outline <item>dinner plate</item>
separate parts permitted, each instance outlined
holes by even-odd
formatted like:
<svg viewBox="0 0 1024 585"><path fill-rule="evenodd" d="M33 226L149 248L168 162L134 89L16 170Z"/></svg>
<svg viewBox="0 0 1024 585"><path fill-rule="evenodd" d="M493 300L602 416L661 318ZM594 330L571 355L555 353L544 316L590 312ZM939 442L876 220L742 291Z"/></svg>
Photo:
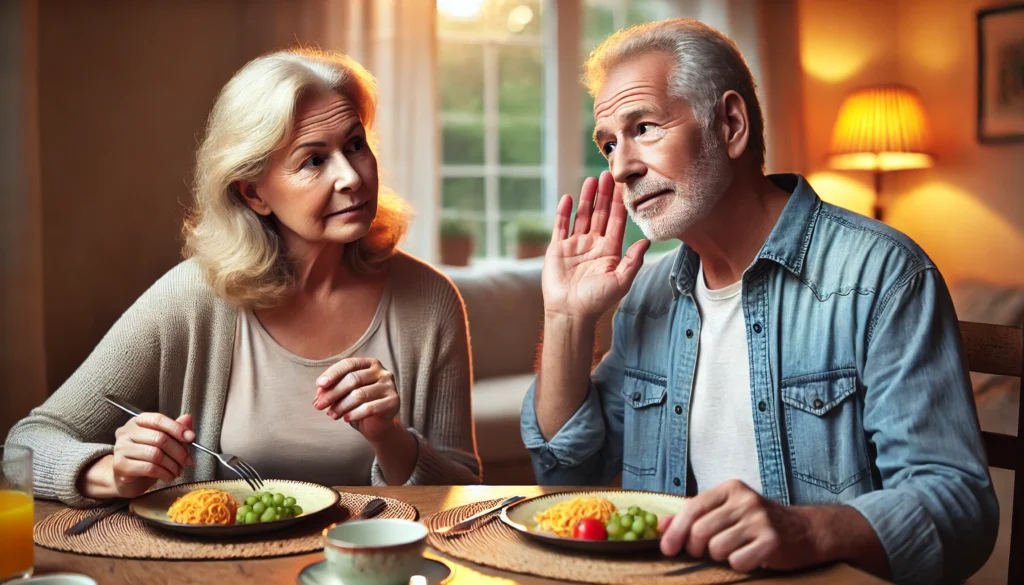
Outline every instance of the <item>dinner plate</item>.
<svg viewBox="0 0 1024 585"><path fill-rule="evenodd" d="M264 523L219 525L177 524L168 517L168 509L178 498L198 489L217 489L228 493L241 504L254 493L244 480L238 479L179 484L144 494L130 502L129 511L144 521L161 528L200 536L225 536L255 534L281 529L318 514L337 504L340 495L330 487L307 482L284 480L265 480L263 491L279 493L295 498L297 505L302 507L303 513L299 516Z"/></svg>
<svg viewBox="0 0 1024 585"><path fill-rule="evenodd" d="M632 541L616 540L595 541L561 537L551 532L541 530L536 519L538 514L561 502L581 497L606 499L614 504L622 515L630 506L636 506L659 517L672 516L680 510L686 497L660 493L626 490L621 491L586 490L544 495L526 499L510 505L502 511L501 519L506 525L531 538L543 543L570 549L606 553L642 551L658 549L660 539L640 539Z"/></svg>

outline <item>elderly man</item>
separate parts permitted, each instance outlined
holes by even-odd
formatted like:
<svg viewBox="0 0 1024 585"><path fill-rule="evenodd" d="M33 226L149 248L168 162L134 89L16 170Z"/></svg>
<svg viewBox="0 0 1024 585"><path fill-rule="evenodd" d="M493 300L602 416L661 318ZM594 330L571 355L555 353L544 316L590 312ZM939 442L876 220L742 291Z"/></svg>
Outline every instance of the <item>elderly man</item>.
<svg viewBox="0 0 1024 585"><path fill-rule="evenodd" d="M586 81L595 99L595 141L609 161L610 172L584 182L574 223L571 197L562 198L543 270L544 334L539 374L523 405L522 434L541 484L607 484L621 471L625 488L694 495L674 518L661 519L662 551L726 560L737 570L798 568L840 560L902 583L954 582L968 577L988 558L996 538L998 509L987 468L953 306L943 280L932 261L908 237L880 223L822 202L804 179L796 175L764 176L764 124L752 76L735 45L719 32L694 20L670 20L628 29L607 38L586 63ZM621 248L627 212L651 240L682 240L681 249L638 275L648 241L637 242L622 257ZM611 350L591 372L596 321L618 302Z"/></svg>

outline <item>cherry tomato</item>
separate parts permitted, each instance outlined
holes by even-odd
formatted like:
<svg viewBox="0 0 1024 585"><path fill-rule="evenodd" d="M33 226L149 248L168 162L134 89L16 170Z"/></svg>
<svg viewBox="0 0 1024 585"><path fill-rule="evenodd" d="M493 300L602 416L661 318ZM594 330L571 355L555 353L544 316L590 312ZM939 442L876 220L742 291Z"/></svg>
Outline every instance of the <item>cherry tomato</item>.
<svg viewBox="0 0 1024 585"><path fill-rule="evenodd" d="M605 526L600 520L587 518L579 521L574 528L573 535L575 539L590 540L607 540L607 531Z"/></svg>

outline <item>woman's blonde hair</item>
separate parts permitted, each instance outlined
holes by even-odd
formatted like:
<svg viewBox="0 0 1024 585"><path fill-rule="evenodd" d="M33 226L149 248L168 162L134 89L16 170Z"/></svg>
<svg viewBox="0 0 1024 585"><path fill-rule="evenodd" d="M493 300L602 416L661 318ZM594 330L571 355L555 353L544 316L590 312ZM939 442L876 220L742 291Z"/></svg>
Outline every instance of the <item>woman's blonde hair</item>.
<svg viewBox="0 0 1024 585"><path fill-rule="evenodd" d="M371 149L377 151L373 125L377 101L376 80L363 66L344 54L303 48L281 51L258 57L241 68L222 89L207 120L205 135L197 151L193 206L185 223L185 255L195 259L205 271L208 282L219 296L237 305L257 307L273 306L287 294L293 282L292 265L272 221L249 208L238 191L237 181L257 182L267 170L269 159L292 130L297 102L309 91L337 92L352 101L366 130ZM409 207L397 196L381 187L378 197L377 213L366 236L346 246L344 255L346 263L358 273L372 273L389 259L408 228Z"/></svg>

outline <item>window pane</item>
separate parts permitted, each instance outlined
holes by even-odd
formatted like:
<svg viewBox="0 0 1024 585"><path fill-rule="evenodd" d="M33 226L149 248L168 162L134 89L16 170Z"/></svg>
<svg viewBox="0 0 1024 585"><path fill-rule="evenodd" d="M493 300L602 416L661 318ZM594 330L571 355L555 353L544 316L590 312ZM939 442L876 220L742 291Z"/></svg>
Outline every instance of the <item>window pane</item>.
<svg viewBox="0 0 1024 585"><path fill-rule="evenodd" d="M639 1L635 0L628 3L627 12L627 26L637 24L680 16L678 8L674 7L671 2L663 0L645 0Z"/></svg>
<svg viewBox="0 0 1024 585"><path fill-rule="evenodd" d="M484 178L478 177L460 178L442 178L442 205L443 209L457 210L461 212L475 212L484 213Z"/></svg>
<svg viewBox="0 0 1024 585"><path fill-rule="evenodd" d="M469 113L482 115L484 110L483 87L483 46L479 44L446 41L439 44L439 74L438 81L441 97L441 112Z"/></svg>
<svg viewBox="0 0 1024 585"><path fill-rule="evenodd" d="M612 6L613 3L606 0L587 0L584 4L583 8L584 14L584 24L583 35L584 41L599 41L614 31L614 12ZM594 47L589 46L587 52Z"/></svg>
<svg viewBox="0 0 1024 585"><path fill-rule="evenodd" d="M542 52L540 46L500 46L499 51L499 113L535 116L539 118L543 115L543 71Z"/></svg>
<svg viewBox="0 0 1024 585"><path fill-rule="evenodd" d="M510 213L529 211L541 213L544 208L542 196L543 192L543 182L541 178L503 177L499 178L499 196L501 215L506 216Z"/></svg>
<svg viewBox="0 0 1024 585"><path fill-rule="evenodd" d="M501 164L524 165L541 165L543 158L543 135L540 120L530 121L502 119L499 124L499 160Z"/></svg>
<svg viewBox="0 0 1024 585"><path fill-rule="evenodd" d="M442 137L443 142L442 151L442 159L445 164L483 164L485 159L484 126L482 121L476 123L470 122L454 122L448 121L443 124Z"/></svg>

